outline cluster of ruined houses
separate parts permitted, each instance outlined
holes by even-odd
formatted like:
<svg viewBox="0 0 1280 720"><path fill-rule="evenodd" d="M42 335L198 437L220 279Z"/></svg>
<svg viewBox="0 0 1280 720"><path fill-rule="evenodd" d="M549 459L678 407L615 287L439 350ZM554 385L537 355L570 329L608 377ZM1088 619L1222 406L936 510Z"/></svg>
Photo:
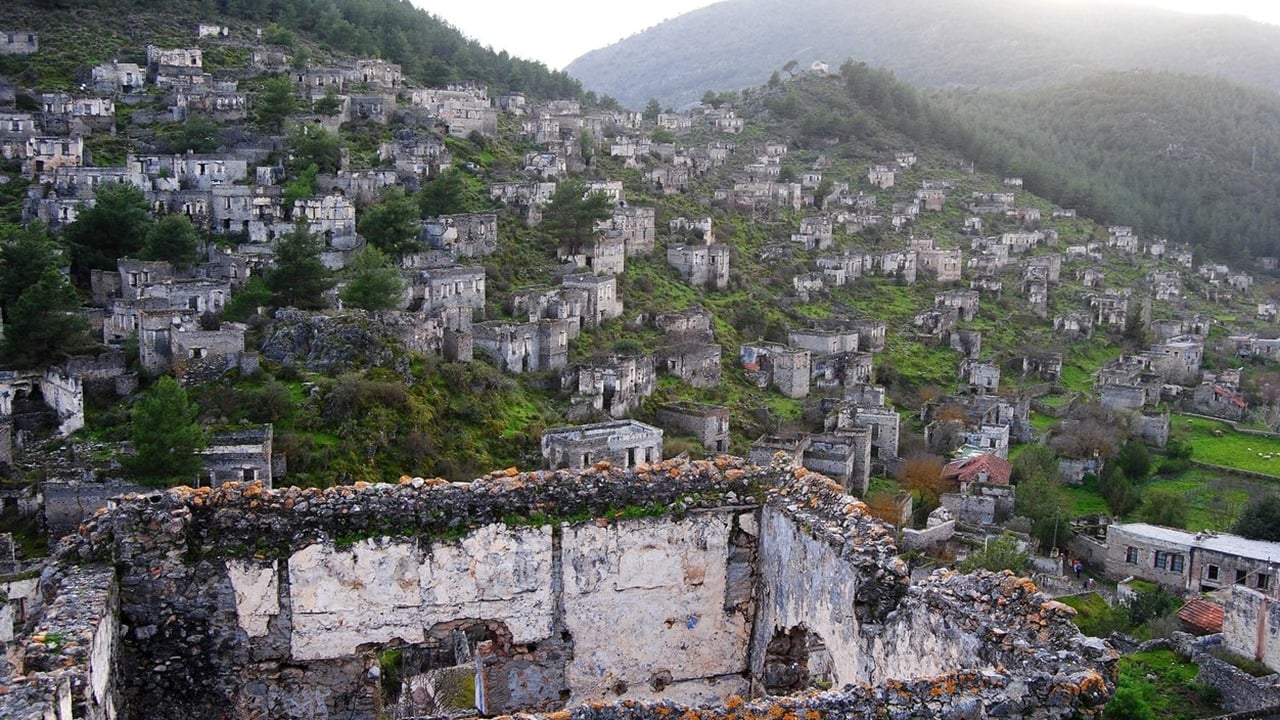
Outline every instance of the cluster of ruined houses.
<svg viewBox="0 0 1280 720"><path fill-rule="evenodd" d="M1145 254L1191 268L1191 252L1158 238L1141 243L1130 227L1110 227L1107 241L1062 246L1037 209L1018 205L1019 178L1006 178L1003 189L956 198L954 181L927 178L879 203L917 167L916 154L904 151L869 168L863 185L833 180L823 156L793 182L781 181L788 145L774 141L741 147L733 140L744 124L730 106L660 114L655 125L680 138L702 128L729 137L700 144L655 141L641 113L583 109L575 99L532 103L516 92L490 97L486 88L469 82L438 88L412 88L394 64L376 59L296 70L285 54L253 40L251 67L237 76L216 77L204 71L201 46L147 49L145 65L111 62L93 68L93 94L43 93L40 113L0 108L0 152L33 181L25 213L55 226L70 223L103 183L129 183L141 189L157 213L182 213L211 232L233 235L240 243L181 273L165 263L121 259L115 272L94 272L92 320L108 348L137 337L143 367L194 382L234 368L252 370L259 359L244 347L244 326L212 321L234 290L273 263L273 241L303 223L326 240L325 263L339 269L362 247L354 210L392 186L415 186L453 165L445 135L496 134L499 113L514 117L524 138L540 146L524 156L521 179L490 184L489 195L532 225L564 176L584 170L590 143L640 170L655 193L686 192L690 181L742 160L730 187L714 190L713 203L751 213L802 211L793 233L759 250L764 261L808 253L816 270L791 278L795 299L803 300L875 275L913 285L921 275L944 287L912 323L915 334L960 351L959 392L922 408L930 444L960 456L954 471L965 489L946 510L963 522L994 522L1011 503L1012 489L996 490L1010 442L1030 440L1029 399L1000 393L1002 371L1053 384L1063 372L1060 354L1036 354L1000 364L982 359L982 334L961 327L977 318L981 298L1002 295L1009 265L1022 268L1018 292L1045 319L1065 262L1103 258L1103 253ZM666 338L655 354L598 358L569 366L569 344L583 331L623 315L617 280L630 258L654 253L659 230L654 208L629 204L621 181L602 179L587 188L606 197L613 210L584 248L561 252L564 265L555 284L516 290L505 299L505 319L486 318L484 257L498 250L497 214L477 213L428 218L421 223L420 249L401 258L407 285L400 319L413 349L465 362L480 354L508 373L553 372L570 400L570 421L607 417L605 424L548 430L542 445L548 466L574 468L604 461L630 466L655 459L664 431L694 436L713 453L729 449L729 419L723 406L676 404L659 409L657 428L627 419L654 390L657 374L669 373L698 388L719 383L723 348L715 341L710 314L697 308L647 318ZM900 417L873 383L873 356L885 348L887 325L873 318L837 317L789 332L786 343L750 342L738 348L740 366L753 382L795 399L822 393L823 431L800 436L759 438L751 454L761 460L782 449L798 464L830 475L855 492L865 492L871 472L897 468ZM258 137L217 154L128 155L122 167L95 167L84 150L84 136L114 130L117 103L130 106L147 94L166 97L168 111L134 111L132 123L160 122L200 112L223 122L245 118L254 98L238 90L238 79L264 72L287 73L304 99L337 98L336 114L302 113L300 121L329 128L354 120L402 126L379 150L382 168L352 170L345 157L339 172L318 178L321 195L284 203L285 168L265 164L280 139ZM1230 372L1200 381L1199 362L1207 326L1196 321L1151 322L1160 342L1138 357L1119 360L1099 375L1099 392L1108 407L1148 408L1173 386L1196 387L1185 394L1202 411L1229 417L1239 398ZM108 383L122 395L137 386L115 351L36 375L15 376L8 398L39 391L67 433L82 424L84 383ZM675 217L665 223L666 261L685 282L714 291L729 287L731 247L717 240L711 217ZM1095 327L1123 326L1135 309L1130 289L1109 288L1097 263L1077 262L1076 279L1092 291L1089 314L1053 316L1055 329L1086 338ZM967 210L959 232L970 252L909 233L919 214L941 212L949 201ZM897 247L836 250L836 232L857 233L877 225L903 232ZM1219 265L1202 265L1197 273L1218 300L1249 290L1251 278ZM1180 272L1153 272L1146 278L1153 298L1175 300L1183 293ZM1280 341L1240 338L1241 354L1280 354ZM1157 445L1167 433L1167 418L1146 418L1142 435ZM227 27L200 26L200 43L232 41ZM0 48L36 47L23 33L0 33ZM1016 229L985 235L992 214ZM270 458L254 465L254 477L270 481ZM1258 306L1259 317L1275 317L1275 306ZM214 472L210 482L236 476L235 472ZM1074 217L1074 210L1054 210L1053 217Z"/></svg>

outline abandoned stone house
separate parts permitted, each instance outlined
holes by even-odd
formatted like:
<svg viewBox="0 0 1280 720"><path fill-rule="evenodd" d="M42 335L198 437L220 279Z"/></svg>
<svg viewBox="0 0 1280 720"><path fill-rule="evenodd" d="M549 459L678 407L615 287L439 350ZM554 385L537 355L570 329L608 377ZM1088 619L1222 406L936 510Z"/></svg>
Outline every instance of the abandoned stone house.
<svg viewBox="0 0 1280 720"><path fill-rule="evenodd" d="M92 68L91 75L94 92L103 95L129 96L141 93L145 90L147 74L143 67L132 63L121 63L114 61L109 63L103 63Z"/></svg>
<svg viewBox="0 0 1280 720"><path fill-rule="evenodd" d="M580 326L585 327L596 327L608 320L622 316L623 310L623 303L617 292L617 280L615 275L598 275L587 273L576 273L563 276L561 280L563 289L580 293L583 299L578 315Z"/></svg>
<svg viewBox="0 0 1280 720"><path fill-rule="evenodd" d="M710 342L714 340L714 333L712 329L713 316L706 309L699 307L693 307L684 310L662 313L653 318L655 327L663 333L666 340L670 342L680 342L697 341Z"/></svg>
<svg viewBox="0 0 1280 720"><path fill-rule="evenodd" d="M867 178L869 184L880 189L888 189L893 187L895 183L895 170L883 165L872 165L868 172Z"/></svg>
<svg viewBox="0 0 1280 720"><path fill-rule="evenodd" d="M638 408L641 402L653 392L656 386L654 359L650 356L614 356L578 364L561 374L561 390L572 394L569 416L591 415L592 411L616 418L624 417Z"/></svg>
<svg viewBox="0 0 1280 720"><path fill-rule="evenodd" d="M1183 291L1182 277L1180 273L1171 271L1153 271L1146 277L1155 299L1159 301L1176 300L1181 298Z"/></svg>
<svg viewBox="0 0 1280 720"><path fill-rule="evenodd" d="M681 278L692 285L720 290L725 289L729 282L729 262L732 251L728 245L717 243L709 245L674 245L667 249L667 262L678 271Z"/></svg>
<svg viewBox="0 0 1280 720"><path fill-rule="evenodd" d="M197 486L208 487L217 487L227 482L260 482L265 489L273 486L273 459L272 448L273 428L271 423L250 428L220 431L213 435L207 447L199 451L205 467L197 480Z"/></svg>
<svg viewBox="0 0 1280 720"><path fill-rule="evenodd" d="M864 398L844 401L838 404L834 417L834 430L845 431L861 428L869 430L869 440L873 457L883 462L898 459L901 421L899 412L881 403L874 403Z"/></svg>
<svg viewBox="0 0 1280 720"><path fill-rule="evenodd" d="M607 235L597 235L579 254L565 254L564 249L560 250L560 257L580 269L584 269L596 274L609 275L618 275L625 271L626 249L623 237Z"/></svg>
<svg viewBox="0 0 1280 720"><path fill-rule="evenodd" d="M954 308L959 311L960 319L968 323L975 319L979 308L980 297L978 292L973 290L950 290L939 294L935 295L935 307L942 308Z"/></svg>
<svg viewBox="0 0 1280 720"><path fill-rule="evenodd" d="M1054 331L1066 337L1077 339L1088 339L1092 336L1093 328L1093 316L1077 313L1071 313L1054 317Z"/></svg>
<svg viewBox="0 0 1280 720"><path fill-rule="evenodd" d="M402 131L391 141L381 143L379 147L379 160L392 162L397 172L424 178L434 177L453 165L453 157L442 139L433 134L420 135Z"/></svg>
<svg viewBox="0 0 1280 720"><path fill-rule="evenodd" d="M900 250L890 250L884 252L868 254L863 263L863 271L865 275L886 277L893 278L907 285L913 285L917 279L917 255L916 251Z"/></svg>
<svg viewBox="0 0 1280 720"><path fill-rule="evenodd" d="M837 256L820 257L816 260L816 264L825 277L828 285L832 287L843 287L862 276L864 257L861 253L847 252Z"/></svg>
<svg viewBox="0 0 1280 720"><path fill-rule="evenodd" d="M645 178L660 192L664 195L669 196L685 192L688 190L691 175L689 168L674 166L659 166L646 171Z"/></svg>
<svg viewBox="0 0 1280 720"><path fill-rule="evenodd" d="M809 394L812 353L807 350L793 348L773 343L742 344L740 351L740 362L749 379L761 388L772 386L785 396L792 398L803 398Z"/></svg>
<svg viewBox="0 0 1280 720"><path fill-rule="evenodd" d="M486 299L484 267L476 266L451 266L422 270L412 276L410 288L410 311L432 313L445 309L459 307L470 308L474 314L483 317Z"/></svg>
<svg viewBox="0 0 1280 720"><path fill-rule="evenodd" d="M528 152L523 157L523 170L526 176L532 179L549 180L556 180L564 176L568 171L566 157L554 151L541 150Z"/></svg>
<svg viewBox="0 0 1280 720"><path fill-rule="evenodd" d="M181 155L136 156L131 153L126 157L126 167L132 175L132 182L139 187L153 187L158 180L167 180L178 184L174 189L208 191L216 187L233 184L246 180L248 173L248 162L242 159L227 155L198 155L190 151Z"/></svg>
<svg viewBox="0 0 1280 720"><path fill-rule="evenodd" d="M810 350L816 355L851 352L858 352L858 333L854 330L843 328L824 329L820 328L793 330L788 332L788 346Z"/></svg>
<svg viewBox="0 0 1280 720"><path fill-rule="evenodd" d="M186 310L154 310L142 309L137 312L137 330L140 364L152 373L171 372L181 381L197 381L213 379L234 368L251 366L255 360L245 352L244 335L247 326L237 323L223 322L215 329L206 329L201 325L199 313Z"/></svg>
<svg viewBox="0 0 1280 720"><path fill-rule="evenodd" d="M366 58L356 60L354 67L348 71L347 81L379 90L394 91L400 89L403 81L402 69L398 64L379 59Z"/></svg>
<svg viewBox="0 0 1280 720"><path fill-rule="evenodd" d="M570 331L577 328L569 320L544 318L524 323L494 321L478 323L473 326L473 347L483 350L500 370L516 374L560 369L567 366Z"/></svg>
<svg viewBox="0 0 1280 720"><path fill-rule="evenodd" d="M1033 353L1024 355L1013 362L1023 377L1031 376L1046 382L1057 382L1061 377L1063 366L1063 353L1051 352L1053 353Z"/></svg>
<svg viewBox="0 0 1280 720"><path fill-rule="evenodd" d="M943 209L947 195L947 190L938 188L918 189L915 194L916 199L921 203L923 210L931 212L938 212Z"/></svg>
<svg viewBox="0 0 1280 720"><path fill-rule="evenodd" d="M993 362L966 360L960 366L960 379L971 389L980 394L994 394L998 392L1001 372L999 366Z"/></svg>
<svg viewBox="0 0 1280 720"><path fill-rule="evenodd" d="M981 355L982 345L982 335L980 331L961 329L952 329L943 333L942 339L947 346L958 352L967 359L976 359Z"/></svg>
<svg viewBox="0 0 1280 720"><path fill-rule="evenodd" d="M172 111L177 118L185 120L190 112L210 116L215 122L226 123L244 120L248 115L248 94L236 90L236 82L215 82L210 86L197 86L174 91Z"/></svg>
<svg viewBox="0 0 1280 720"><path fill-rule="evenodd" d="M34 178L40 174L67 167L76 167L84 165L84 150L83 137L56 137L32 136L26 138L23 149L21 172L25 178Z"/></svg>
<svg viewBox="0 0 1280 720"><path fill-rule="evenodd" d="M615 421L547 429L543 432L541 440L542 453L548 468L578 470L592 467L598 463L606 462L623 469L630 469L639 465L659 462L662 458L663 430L634 420Z"/></svg>
<svg viewBox="0 0 1280 720"><path fill-rule="evenodd" d="M1003 459L1007 459L1011 437L1009 425L984 425L966 428L961 435L962 448L972 451L991 454Z"/></svg>
<svg viewBox="0 0 1280 720"><path fill-rule="evenodd" d="M917 329L917 333L926 337L939 338L954 329L959 320L959 312L957 308L931 308L917 312L912 321L912 325Z"/></svg>
<svg viewBox="0 0 1280 720"><path fill-rule="evenodd" d="M1207 382L1197 386L1192 396L1187 403L1192 411L1214 417L1235 421L1243 421L1248 415L1248 405L1243 395L1233 387L1223 383Z"/></svg>
<svg viewBox="0 0 1280 720"><path fill-rule="evenodd" d="M830 432L809 434L800 462L807 469L824 474L839 483L845 492L861 496L866 494L869 484L871 465L871 448L870 431L864 427Z"/></svg>
<svg viewBox="0 0 1280 720"><path fill-rule="evenodd" d="M1060 282L1063 255L1054 253L1052 254L1035 256L1026 260L1026 270L1035 275L1024 275L1024 277L1033 277L1054 285Z"/></svg>
<svg viewBox="0 0 1280 720"><path fill-rule="evenodd" d="M1129 295L1121 293L1104 293L1091 295L1089 299L1090 305L1094 310L1094 324L1101 326L1124 327L1129 309Z"/></svg>
<svg viewBox="0 0 1280 720"><path fill-rule="evenodd" d="M713 230L712 218L706 217L691 219L682 216L671 219L668 223L668 231L673 235L677 235L688 238L691 242L709 245L716 241Z"/></svg>
<svg viewBox="0 0 1280 720"><path fill-rule="evenodd" d="M1233 335L1228 337L1228 342L1233 346L1235 353L1238 357L1256 357L1271 360L1280 359L1280 338L1261 338L1253 334L1246 335Z"/></svg>
<svg viewBox="0 0 1280 720"><path fill-rule="evenodd" d="M632 257L650 254L654 248L656 231L655 208L621 204L614 208L612 217L602 229L619 237L624 243L626 257Z"/></svg>
<svg viewBox="0 0 1280 720"><path fill-rule="evenodd" d="M1035 314L1043 318L1047 316L1048 312L1049 289L1047 283L1042 280L1024 280L1022 289L1026 299L1028 308Z"/></svg>
<svg viewBox="0 0 1280 720"><path fill-rule="evenodd" d="M699 403L682 402L663 405L656 412L657 423L673 434L677 431L694 436L708 453L723 454L729 452L730 430L728 409L722 406Z"/></svg>
<svg viewBox="0 0 1280 720"><path fill-rule="evenodd" d="M851 319L842 321L851 329L858 333L858 347L864 352L875 353L883 351L885 347L887 324L882 321L863 319Z"/></svg>
<svg viewBox="0 0 1280 720"><path fill-rule="evenodd" d="M693 127L693 118L687 114L681 113L659 113L657 120L657 126L674 132L681 133L690 131Z"/></svg>
<svg viewBox="0 0 1280 720"><path fill-rule="evenodd" d="M462 258L475 258L489 255L497 250L498 242L497 215L492 213L468 213L429 218L424 221L420 239L433 257L442 260L447 258L451 264Z"/></svg>
<svg viewBox="0 0 1280 720"><path fill-rule="evenodd" d="M964 264L962 251L958 249L923 249L917 251L917 270L933 277L936 282L941 283L959 282Z"/></svg>
<svg viewBox="0 0 1280 720"><path fill-rule="evenodd" d="M37 53L39 46L38 34L32 31L14 30L1 30L0 35L0 55L27 55Z"/></svg>
<svg viewBox="0 0 1280 720"><path fill-rule="evenodd" d="M871 382L873 375L873 357L870 353L852 352L837 353L814 355L811 362L811 385L822 391L847 389Z"/></svg>
<svg viewBox="0 0 1280 720"><path fill-rule="evenodd" d="M1191 337L1180 337L1150 346L1146 353L1151 371L1160 375L1166 383L1190 386L1199 383L1204 350L1203 343Z"/></svg>
<svg viewBox="0 0 1280 720"><path fill-rule="evenodd" d="M1010 253L1017 254L1028 252L1038 246L1044 239L1044 233L1040 231L1021 231L1019 232L1008 232L1002 233L999 240L1000 244L1008 248Z"/></svg>
<svg viewBox="0 0 1280 720"><path fill-rule="evenodd" d="M291 217L295 223L306 223L310 233L321 236L325 239L328 245L336 249L352 249L357 244L355 206L347 197L338 193L331 193L323 196L301 199L295 201Z"/></svg>
<svg viewBox="0 0 1280 720"><path fill-rule="evenodd" d="M792 286L796 296L801 302L810 302L814 297L825 293L827 288L824 273L818 272L796 274L792 279Z"/></svg>
<svg viewBox="0 0 1280 720"><path fill-rule="evenodd" d="M716 343L689 341L665 344L657 353L659 366L668 374L675 376L696 388L712 388L719 384L722 374L722 346Z"/></svg>

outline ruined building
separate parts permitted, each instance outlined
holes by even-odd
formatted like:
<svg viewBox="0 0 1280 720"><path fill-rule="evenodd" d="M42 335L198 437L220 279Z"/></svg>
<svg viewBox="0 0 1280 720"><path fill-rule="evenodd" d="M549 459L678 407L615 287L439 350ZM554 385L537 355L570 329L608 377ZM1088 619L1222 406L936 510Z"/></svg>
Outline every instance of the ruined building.
<svg viewBox="0 0 1280 720"><path fill-rule="evenodd" d="M859 720L890 717L1016 717L1055 720L1098 717L1114 686L1116 654L1104 641L1083 636L1069 619L1075 612L1010 574L937 572L913 585L889 528L829 479L783 463L763 469L723 456L714 461L640 463L627 472L599 462L586 471L496 472L470 483L405 478L398 484L272 490L244 482L131 496L85 523L62 547L27 599L31 625L8 648L15 663L0 695L0 718L26 719L144 717L160 720L377 718L530 712L603 720L756 717Z"/></svg>

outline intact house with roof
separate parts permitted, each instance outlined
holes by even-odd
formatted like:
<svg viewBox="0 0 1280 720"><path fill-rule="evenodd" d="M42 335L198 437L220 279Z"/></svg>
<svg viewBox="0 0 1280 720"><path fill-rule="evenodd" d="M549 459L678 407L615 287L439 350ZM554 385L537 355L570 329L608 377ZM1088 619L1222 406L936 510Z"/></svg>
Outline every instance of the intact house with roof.
<svg viewBox="0 0 1280 720"><path fill-rule="evenodd" d="M1277 573L1280 560L1280 543L1252 540L1224 533L1204 532L1197 533L1142 523L1116 523L1107 527L1105 569L1107 576L1116 579L1132 577L1149 581L1181 593L1207 592L1238 585L1256 590L1273 599L1279 598Z"/></svg>
<svg viewBox="0 0 1280 720"><path fill-rule="evenodd" d="M1013 465L1007 460L994 454L984 453L967 456L955 460L944 466L942 475L943 479L959 487L959 492L940 495L940 502L958 522L974 525L989 525L1002 522L1012 516L1014 508L1015 488L1009 483Z"/></svg>

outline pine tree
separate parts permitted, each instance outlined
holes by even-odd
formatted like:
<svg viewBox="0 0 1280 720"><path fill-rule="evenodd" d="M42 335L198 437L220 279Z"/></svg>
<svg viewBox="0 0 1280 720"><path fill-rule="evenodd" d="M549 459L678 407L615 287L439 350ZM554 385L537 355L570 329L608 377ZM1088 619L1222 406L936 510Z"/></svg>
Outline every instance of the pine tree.
<svg viewBox="0 0 1280 720"><path fill-rule="evenodd" d="M100 184L95 192L95 201L93 207L81 207L76 219L66 227L62 234L62 239L70 249L73 270L81 279L86 279L91 269L116 270L118 258L134 256L141 251L153 221L147 201L141 190L129 183Z"/></svg>
<svg viewBox="0 0 1280 720"><path fill-rule="evenodd" d="M4 358L18 367L33 367L57 361L70 352L83 349L91 345L88 321L79 311L80 299L66 278L55 269L45 269L34 284L24 290L10 309L2 346Z"/></svg>
<svg viewBox="0 0 1280 720"><path fill-rule="evenodd" d="M357 229L361 236L375 248L388 255L399 256L412 252L419 247L419 210L412 199L408 197L400 189L391 189L385 195L383 201L366 209L358 220Z"/></svg>
<svg viewBox="0 0 1280 720"><path fill-rule="evenodd" d="M147 485L160 486L192 481L203 465L203 460L196 452L208 445L208 433L198 424L199 407L189 399L184 388L171 377L163 375L148 392L138 398L131 411L132 429L132 441L136 454L125 463L125 467L140 482Z"/></svg>
<svg viewBox="0 0 1280 720"><path fill-rule="evenodd" d="M346 305L372 311L392 309L399 305L403 296L405 284L397 269L377 247L367 246L356 257L349 269L350 280L341 293L341 298Z"/></svg>
<svg viewBox="0 0 1280 720"><path fill-rule="evenodd" d="M324 308L326 304L322 294L333 285L330 272L321 259L323 247L318 237L311 234L305 224L300 224L292 231L278 240L275 247L276 255L275 266L266 277L267 286L273 294L277 306L293 307L306 310L315 310Z"/></svg>
<svg viewBox="0 0 1280 720"><path fill-rule="evenodd" d="M201 261L200 247L201 241L198 233L188 218L183 215L167 215L156 222L148 229L142 255L145 259L167 261L179 269L185 269L195 265Z"/></svg>

